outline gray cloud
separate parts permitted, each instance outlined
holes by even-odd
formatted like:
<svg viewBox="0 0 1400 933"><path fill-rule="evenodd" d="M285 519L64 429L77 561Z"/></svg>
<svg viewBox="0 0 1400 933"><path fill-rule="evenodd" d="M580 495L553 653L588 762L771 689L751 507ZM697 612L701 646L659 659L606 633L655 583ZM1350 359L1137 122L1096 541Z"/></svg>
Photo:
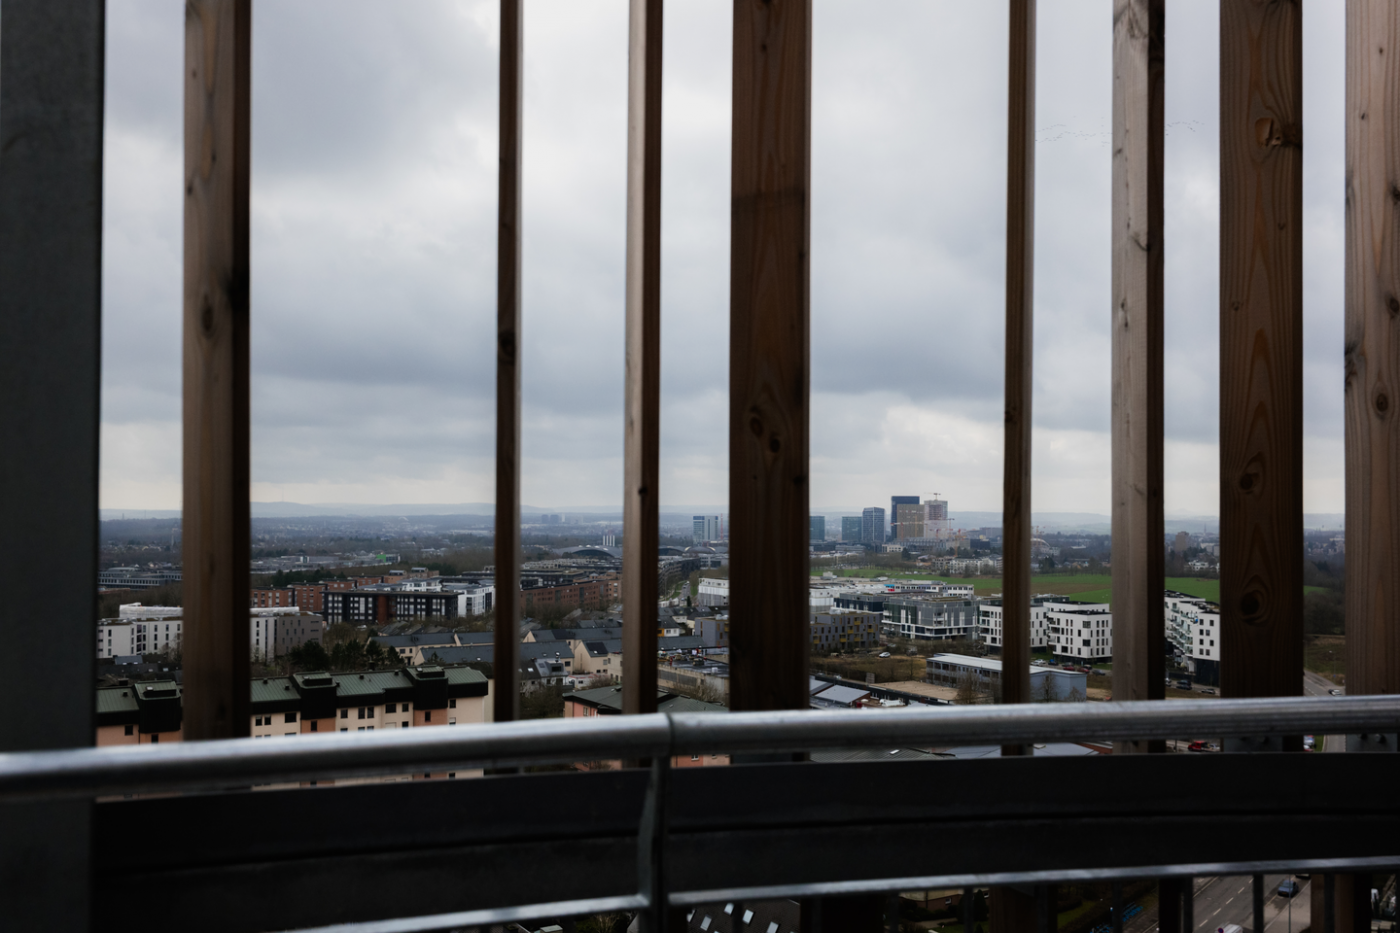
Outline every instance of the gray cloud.
<svg viewBox="0 0 1400 933"><path fill-rule="evenodd" d="M253 234L254 497L314 502L459 502L491 499L494 404L496 49L494 2L301 2L256 7L254 63ZM999 500L1003 322L1006 24L1003 5L899 0L871 18L863 3L817 0L814 39L812 258L813 505L833 508L887 502L890 492L945 493L958 509L995 509ZM616 504L621 492L626 5L616 1L534 0L527 4L524 191L524 499L532 502ZM172 508L179 503L182 4L114 3L109 10L106 197L103 506ZM1088 0L1040 6L1036 279L1036 509L1107 511L1111 4ZM673 0L667 5L663 271L662 502L722 502L726 496L730 10L712 0ZM1217 84L1215 3L1173 4L1168 22L1167 397L1169 508L1214 512L1217 417ZM1331 0L1307 7L1306 370L1309 509L1340 509L1341 176L1342 2Z"/></svg>

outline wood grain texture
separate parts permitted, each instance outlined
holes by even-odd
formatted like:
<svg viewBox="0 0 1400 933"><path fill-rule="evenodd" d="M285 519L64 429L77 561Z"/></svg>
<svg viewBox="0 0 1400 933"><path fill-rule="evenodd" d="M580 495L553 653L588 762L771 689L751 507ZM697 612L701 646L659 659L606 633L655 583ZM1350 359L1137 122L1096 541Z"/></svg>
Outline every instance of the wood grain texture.
<svg viewBox="0 0 1400 933"><path fill-rule="evenodd" d="M630 0L627 216L623 578L623 713L655 712L657 703L657 652L660 338L662 22L663 0Z"/></svg>
<svg viewBox="0 0 1400 933"><path fill-rule="evenodd" d="M1223 693L1230 697L1285 696L1301 693L1302 645L1302 21L1299 3L1287 1L1223 0L1220 6L1220 156L1221 160L1220 247L1221 664Z"/></svg>
<svg viewBox="0 0 1400 933"><path fill-rule="evenodd" d="M251 0L189 0L186 9L184 150L185 159L183 318L183 666L184 739L193 740L248 736L250 729L249 706L249 220Z"/></svg>
<svg viewBox="0 0 1400 933"><path fill-rule="evenodd" d="M521 380L519 351L521 338L520 264L521 248L520 216L522 101L522 0L501 0L500 13L499 155L497 312L498 316L494 549L495 601L493 720L512 721L519 716L520 570L520 436Z"/></svg>
<svg viewBox="0 0 1400 933"><path fill-rule="evenodd" d="M730 458L729 491L730 521L731 708L738 710L808 708L808 566L810 321L809 311L811 0L735 0L734 15L731 241Z"/></svg>
<svg viewBox="0 0 1400 933"><path fill-rule="evenodd" d="M1400 694L1400 582L1396 574L1400 550L1400 424L1395 411L1400 383L1400 213L1400 11L1390 0L1350 0L1347 8L1345 318L1346 567L1347 693Z"/></svg>
<svg viewBox="0 0 1400 933"><path fill-rule="evenodd" d="M1114 27L1111 286L1112 290L1112 579L1114 696L1126 700L1165 699L1163 515L1163 236L1164 40L1165 0L1115 0ZM1119 743L1118 751L1148 751L1148 743Z"/></svg>
<svg viewBox="0 0 1400 933"><path fill-rule="evenodd" d="M1030 628L1031 486L1033 361L1033 289L1036 0L1010 0L1007 213L1003 524L1003 603L1002 700L1006 703L1030 702Z"/></svg>

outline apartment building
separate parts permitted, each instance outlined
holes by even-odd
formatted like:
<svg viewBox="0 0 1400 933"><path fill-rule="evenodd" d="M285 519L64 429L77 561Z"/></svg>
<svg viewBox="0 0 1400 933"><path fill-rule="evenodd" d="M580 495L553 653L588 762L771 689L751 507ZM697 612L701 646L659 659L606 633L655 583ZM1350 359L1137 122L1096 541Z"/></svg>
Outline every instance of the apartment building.
<svg viewBox="0 0 1400 933"><path fill-rule="evenodd" d="M725 578L719 578L701 577L699 583L695 601L697 605L711 607L728 605L729 591L729 580Z"/></svg>
<svg viewBox="0 0 1400 933"><path fill-rule="evenodd" d="M1185 667L1193 681L1217 687L1220 681L1220 606L1205 600L1169 590L1164 595L1164 615L1166 638L1176 662Z"/></svg>
<svg viewBox="0 0 1400 933"><path fill-rule="evenodd" d="M979 636L993 654L1001 654L1003 642L1003 600L999 597L980 601L979 607ZM1034 597L1031 602L1031 628L1030 635L1032 652L1047 652L1049 643L1044 597Z"/></svg>
<svg viewBox="0 0 1400 933"><path fill-rule="evenodd" d="M183 620L181 607L147 607L161 612L148 617L133 616L115 619L98 620L96 630L96 658L109 658L180 650L182 645ZM252 656L263 658L279 657L305 642L322 640L327 623L320 615L294 608L250 609L249 643Z"/></svg>
<svg viewBox="0 0 1400 933"><path fill-rule="evenodd" d="M460 616L463 603L462 594L454 591L426 592L400 591L381 584L373 588L361 588L336 591L328 589L324 596L325 617L329 623L341 622L382 625L403 619L454 618Z"/></svg>
<svg viewBox="0 0 1400 933"><path fill-rule="evenodd" d="M558 609L603 609L620 599L620 578L614 573L602 577L550 586L524 588L519 595L521 613L526 616Z"/></svg>
<svg viewBox="0 0 1400 933"><path fill-rule="evenodd" d="M886 598L883 621L884 630L888 635L919 640L947 641L976 638L978 629L978 600L971 596L937 595L931 593L894 594Z"/></svg>
<svg viewBox="0 0 1400 933"><path fill-rule="evenodd" d="M1112 661L1112 617L1109 604L1092 604L1069 601L1058 601L1046 603L1046 623L1048 627L1050 650L1058 661L1085 664Z"/></svg>
<svg viewBox="0 0 1400 933"><path fill-rule="evenodd" d="M254 608L292 607L297 605L297 591L291 587L276 589L250 589L250 605Z"/></svg>
<svg viewBox="0 0 1400 933"><path fill-rule="evenodd" d="M869 648L877 645L883 618L881 614L869 611L849 609L830 609L812 613L809 625L809 633L812 650L827 652Z"/></svg>
<svg viewBox="0 0 1400 933"><path fill-rule="evenodd" d="M251 681L251 734L256 739L321 733L489 722L491 718L491 681L473 668L426 667L336 674L306 673ZM181 687L173 681L157 681L97 689L96 744L100 746L182 741Z"/></svg>

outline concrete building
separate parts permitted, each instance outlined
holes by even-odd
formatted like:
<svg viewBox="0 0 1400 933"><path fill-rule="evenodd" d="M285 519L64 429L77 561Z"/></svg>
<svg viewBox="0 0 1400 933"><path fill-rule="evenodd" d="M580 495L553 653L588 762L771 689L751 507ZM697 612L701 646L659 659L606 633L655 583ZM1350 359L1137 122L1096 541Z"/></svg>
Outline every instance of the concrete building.
<svg viewBox="0 0 1400 933"><path fill-rule="evenodd" d="M936 654L926 659L927 683L954 688L960 691L969 689L981 698L992 699L1000 695L1002 670L1001 659L975 657L953 654ZM1029 670L1031 681L1031 697L1036 700L1083 701L1087 696L1087 675L1079 672L1031 666Z"/></svg>
<svg viewBox="0 0 1400 933"><path fill-rule="evenodd" d="M979 607L979 637L992 653L1001 654L1003 642L1003 602L1000 597L981 601ZM1031 633L1030 644L1033 652L1048 652L1048 631L1045 618L1045 597L1034 597L1031 602Z"/></svg>
<svg viewBox="0 0 1400 933"><path fill-rule="evenodd" d="M253 657L268 660L283 656L293 649L309 642L322 642L327 625L322 616L293 607L289 609L269 610L254 610L250 623L250 638Z"/></svg>
<svg viewBox="0 0 1400 933"><path fill-rule="evenodd" d="M978 601L971 597L916 593L889 596L885 601L883 625L886 634L910 639L944 641L976 638L978 630Z"/></svg>
<svg viewBox="0 0 1400 933"><path fill-rule="evenodd" d="M296 592L292 587L278 589L265 589L255 588L250 590L250 605L254 608L270 608L291 607L296 605Z"/></svg>
<svg viewBox="0 0 1400 933"><path fill-rule="evenodd" d="M925 508L917 500L913 503L901 503L896 508L895 520L893 526L893 537L895 541L900 542L922 541L925 537Z"/></svg>

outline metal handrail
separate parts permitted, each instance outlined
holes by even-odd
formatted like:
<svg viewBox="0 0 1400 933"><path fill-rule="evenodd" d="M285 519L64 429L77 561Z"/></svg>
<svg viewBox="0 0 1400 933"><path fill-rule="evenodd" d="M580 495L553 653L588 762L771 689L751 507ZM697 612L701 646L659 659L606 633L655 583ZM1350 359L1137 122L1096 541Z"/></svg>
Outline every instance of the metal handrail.
<svg viewBox="0 0 1400 933"><path fill-rule="evenodd" d="M1394 733L1400 730L1400 697L1367 696L1338 698L1223 699L1200 703L1136 702L911 708L906 711L803 710L764 712L654 714L577 718L373 732L62 750L0 754L0 799L80 797L241 787L252 785L444 770L466 766L505 766L554 761L632 760L704 753L796 752L822 748L906 745L941 747L1208 737L1223 738L1326 734Z"/></svg>

